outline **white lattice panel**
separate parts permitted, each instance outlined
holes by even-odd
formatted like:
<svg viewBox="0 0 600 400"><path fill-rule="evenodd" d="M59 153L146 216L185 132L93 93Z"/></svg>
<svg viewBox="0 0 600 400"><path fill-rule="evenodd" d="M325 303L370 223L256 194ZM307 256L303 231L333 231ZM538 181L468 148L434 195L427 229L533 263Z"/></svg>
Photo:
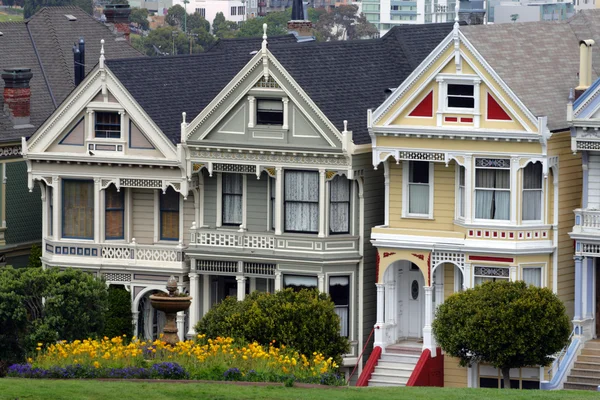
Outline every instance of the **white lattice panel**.
<svg viewBox="0 0 600 400"><path fill-rule="evenodd" d="M155 179L138 179L124 178L120 180L120 186L124 187L143 188L153 188L157 189L162 188L162 181Z"/></svg>
<svg viewBox="0 0 600 400"><path fill-rule="evenodd" d="M577 141L577 150L599 150L600 148L600 141Z"/></svg>
<svg viewBox="0 0 600 400"><path fill-rule="evenodd" d="M436 251L432 253L432 266L436 266L442 263L451 263L457 266L463 270L465 262L465 257L464 253L456 252L442 252Z"/></svg>
<svg viewBox="0 0 600 400"><path fill-rule="evenodd" d="M444 161L445 158L444 153L417 152L405 151L400 151L398 155L398 160L411 160L434 161Z"/></svg>
<svg viewBox="0 0 600 400"><path fill-rule="evenodd" d="M102 259L133 259L133 254L132 250L128 247L106 246L102 246Z"/></svg>
<svg viewBox="0 0 600 400"><path fill-rule="evenodd" d="M153 261L174 262L181 261L181 252L176 250L153 249L147 248L137 248L135 251L135 259L141 261Z"/></svg>
<svg viewBox="0 0 600 400"><path fill-rule="evenodd" d="M109 282L130 282L131 278L131 274L115 273L107 273L103 275L106 281Z"/></svg>
<svg viewBox="0 0 600 400"><path fill-rule="evenodd" d="M268 236L259 236L252 235L243 237L244 241L244 247L258 249L273 249L275 244L274 237Z"/></svg>
<svg viewBox="0 0 600 400"><path fill-rule="evenodd" d="M241 247L253 249L275 249L275 240L273 236L232 233L214 232L201 232L196 234L196 244L203 245L221 247Z"/></svg>

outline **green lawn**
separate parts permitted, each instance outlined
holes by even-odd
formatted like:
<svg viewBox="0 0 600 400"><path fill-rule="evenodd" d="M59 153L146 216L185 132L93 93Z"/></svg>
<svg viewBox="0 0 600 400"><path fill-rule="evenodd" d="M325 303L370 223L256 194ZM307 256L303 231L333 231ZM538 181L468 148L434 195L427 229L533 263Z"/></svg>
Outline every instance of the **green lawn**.
<svg viewBox="0 0 600 400"><path fill-rule="evenodd" d="M0 22L6 22L23 21L23 19L24 19L22 14L10 14L0 13Z"/></svg>
<svg viewBox="0 0 600 400"><path fill-rule="evenodd" d="M484 389L418 388L345 388L309 389L268 386L240 386L232 384L194 383L152 383L88 381L67 380L63 381L53 380L35 380L7 378L0 380L0 399L50 399L54 400L95 399L116 399L120 400L133 399L149 400L180 399L252 399L351 400L411 399L446 399L450 400L513 399L533 400L540 399L585 399L598 398L598 394L594 392L560 391L551 392Z"/></svg>

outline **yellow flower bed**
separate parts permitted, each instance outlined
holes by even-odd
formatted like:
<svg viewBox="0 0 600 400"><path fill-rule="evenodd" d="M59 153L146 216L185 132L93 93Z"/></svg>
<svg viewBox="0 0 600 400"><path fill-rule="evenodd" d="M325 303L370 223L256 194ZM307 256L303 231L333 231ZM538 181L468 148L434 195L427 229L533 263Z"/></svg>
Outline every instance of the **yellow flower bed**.
<svg viewBox="0 0 600 400"><path fill-rule="evenodd" d="M293 376L296 380L313 381L315 377L320 377L324 374L335 374L339 366L330 358L326 359L322 354L316 352L308 356L299 353L282 345L277 347L274 340L268 347L255 343L239 344L232 338L227 337L207 338L203 335L198 335L197 341L187 340L172 347L159 339L152 342L141 340L135 337L128 342L125 337L77 340L70 343L63 341L45 346L38 344L38 351L36 356L28 360L32 367L39 368L64 367L77 364L98 369L107 368L146 367L149 363L170 362L179 364L195 379L215 379L220 378L225 370L234 369L241 381L249 374L263 374L265 379L279 379L284 376Z"/></svg>

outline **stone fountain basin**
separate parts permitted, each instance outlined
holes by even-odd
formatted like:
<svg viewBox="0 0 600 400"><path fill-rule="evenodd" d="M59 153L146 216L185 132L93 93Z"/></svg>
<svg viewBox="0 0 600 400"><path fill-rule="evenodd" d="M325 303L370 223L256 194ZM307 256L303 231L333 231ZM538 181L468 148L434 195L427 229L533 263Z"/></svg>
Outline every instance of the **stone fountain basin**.
<svg viewBox="0 0 600 400"><path fill-rule="evenodd" d="M151 303L152 307L160 311L167 313L176 313L180 311L185 311L190 307L192 298L191 296L176 296L170 297L166 294L162 295L153 295L149 296Z"/></svg>

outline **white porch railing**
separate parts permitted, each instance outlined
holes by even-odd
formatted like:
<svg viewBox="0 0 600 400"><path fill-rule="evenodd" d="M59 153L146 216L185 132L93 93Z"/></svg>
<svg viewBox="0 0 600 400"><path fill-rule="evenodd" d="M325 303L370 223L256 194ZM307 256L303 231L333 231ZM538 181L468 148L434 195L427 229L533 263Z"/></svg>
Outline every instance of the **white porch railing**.
<svg viewBox="0 0 600 400"><path fill-rule="evenodd" d="M222 232L211 230L197 230L192 232L192 243L199 245L223 247L245 248L254 249L275 249L275 239L273 235L242 232Z"/></svg>
<svg viewBox="0 0 600 400"><path fill-rule="evenodd" d="M600 210L580 209L574 210L575 216L575 228L578 228L582 231L598 230L600 234Z"/></svg>

